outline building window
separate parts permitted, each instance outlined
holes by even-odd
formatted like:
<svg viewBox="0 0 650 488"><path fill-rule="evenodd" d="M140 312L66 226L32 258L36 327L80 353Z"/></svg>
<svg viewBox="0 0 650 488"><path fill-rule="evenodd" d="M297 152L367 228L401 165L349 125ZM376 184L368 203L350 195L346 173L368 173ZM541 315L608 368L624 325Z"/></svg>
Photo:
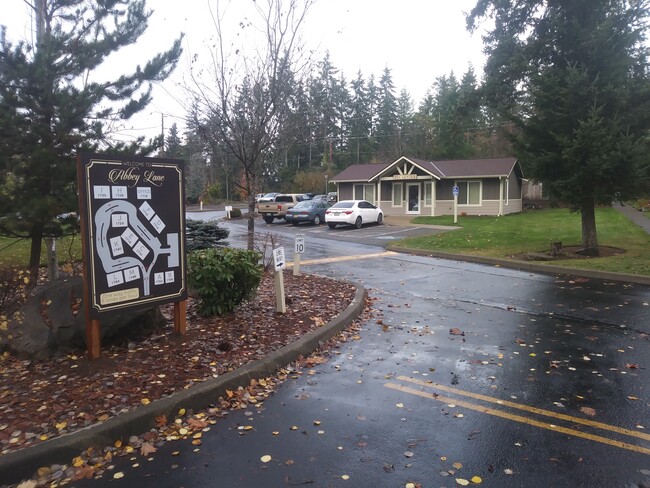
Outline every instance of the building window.
<svg viewBox="0 0 650 488"><path fill-rule="evenodd" d="M403 187L401 182L394 182L392 186L392 202L393 206L402 206L402 200L403 198L402 193L402 189Z"/></svg>
<svg viewBox="0 0 650 488"><path fill-rule="evenodd" d="M458 205L470 205L481 206L481 189L482 191L481 181L457 181L455 185L459 187Z"/></svg>
<svg viewBox="0 0 650 488"><path fill-rule="evenodd" d="M432 204L432 182L425 182L424 185L424 205L427 206L431 206Z"/></svg>
<svg viewBox="0 0 650 488"><path fill-rule="evenodd" d="M354 184L354 200L366 200L370 202L374 202L374 185L370 184Z"/></svg>

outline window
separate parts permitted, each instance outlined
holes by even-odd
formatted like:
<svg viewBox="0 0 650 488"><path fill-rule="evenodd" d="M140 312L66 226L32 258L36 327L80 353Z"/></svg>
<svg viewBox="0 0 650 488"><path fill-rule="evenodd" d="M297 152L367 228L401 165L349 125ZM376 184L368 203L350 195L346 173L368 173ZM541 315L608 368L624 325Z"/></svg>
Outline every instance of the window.
<svg viewBox="0 0 650 488"><path fill-rule="evenodd" d="M392 202L393 206L402 206L402 184L401 182L399 183L393 183L392 188Z"/></svg>
<svg viewBox="0 0 650 488"><path fill-rule="evenodd" d="M458 204L460 205L474 205L478 206L481 205L481 181L457 181L455 185L459 187Z"/></svg>
<svg viewBox="0 0 650 488"><path fill-rule="evenodd" d="M427 206L431 206L432 204L432 182L425 182L424 185L424 205Z"/></svg>
<svg viewBox="0 0 650 488"><path fill-rule="evenodd" d="M354 184L354 200L366 200L371 202L374 201L374 185L370 184Z"/></svg>

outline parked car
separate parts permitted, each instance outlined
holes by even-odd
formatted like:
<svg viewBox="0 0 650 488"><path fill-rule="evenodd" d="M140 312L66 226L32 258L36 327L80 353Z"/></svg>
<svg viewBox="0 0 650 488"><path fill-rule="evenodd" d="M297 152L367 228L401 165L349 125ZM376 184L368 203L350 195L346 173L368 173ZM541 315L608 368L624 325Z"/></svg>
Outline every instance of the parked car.
<svg viewBox="0 0 650 488"><path fill-rule="evenodd" d="M326 211L330 206L327 202L320 200L321 201L311 200L305 200L298 203L292 208L286 211L285 221L294 225L297 225L302 222L310 222L316 225L320 225L320 223L325 221L325 215Z"/></svg>
<svg viewBox="0 0 650 488"><path fill-rule="evenodd" d="M375 222L378 224L383 224L383 211L378 207L365 200L344 200L335 204L326 211L325 219L330 229L335 228L337 224L343 224L354 225L358 230L363 224Z"/></svg>
<svg viewBox="0 0 650 488"><path fill-rule="evenodd" d="M263 199L264 194L263 193L259 193L255 195L255 201L257 204L262 197Z"/></svg>
<svg viewBox="0 0 650 488"><path fill-rule="evenodd" d="M304 200L310 200L305 194L277 194L272 202L261 202L257 204L258 213L261 214L264 220L268 224L273 223L274 219L283 219L289 209L294 207L298 203Z"/></svg>
<svg viewBox="0 0 650 488"><path fill-rule="evenodd" d="M269 202L274 201L274 200L276 196L282 194L278 192L270 192L265 194L263 194L258 200L257 198L257 203L264 202Z"/></svg>
<svg viewBox="0 0 650 488"><path fill-rule="evenodd" d="M338 201L338 196L337 192L328 192L327 197L328 201L329 201L332 203L334 203Z"/></svg>
<svg viewBox="0 0 650 488"><path fill-rule="evenodd" d="M319 201L328 201L328 199L327 195L323 194L317 194L319 195L314 195L312 198L312 200Z"/></svg>

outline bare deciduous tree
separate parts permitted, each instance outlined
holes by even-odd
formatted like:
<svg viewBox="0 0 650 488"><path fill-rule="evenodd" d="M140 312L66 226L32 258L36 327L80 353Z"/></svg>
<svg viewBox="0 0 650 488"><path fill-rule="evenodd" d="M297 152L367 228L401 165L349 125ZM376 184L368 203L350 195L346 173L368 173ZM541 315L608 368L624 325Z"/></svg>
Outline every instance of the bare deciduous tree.
<svg viewBox="0 0 650 488"><path fill-rule="evenodd" d="M292 108L293 87L307 72L309 57L304 50L300 36L301 27L314 0L265 0L250 3L257 19L238 22L241 31L237 38L246 39L241 46L230 41L226 34L228 9L217 2L213 16L215 31L215 42L209 66L202 76L193 71L193 97L196 104L195 122L207 144L213 147L224 147L239 163L242 177L233 181L248 198L248 249L253 250L254 243L255 194L259 191L262 172L268 157L274 149Z"/></svg>

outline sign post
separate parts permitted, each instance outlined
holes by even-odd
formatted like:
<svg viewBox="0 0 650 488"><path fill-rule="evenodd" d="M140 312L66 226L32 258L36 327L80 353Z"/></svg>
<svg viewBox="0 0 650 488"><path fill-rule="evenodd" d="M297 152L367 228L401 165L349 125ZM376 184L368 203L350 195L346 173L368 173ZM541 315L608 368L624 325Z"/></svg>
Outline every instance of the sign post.
<svg viewBox="0 0 650 488"><path fill-rule="evenodd" d="M305 243L304 234L296 234L295 239L294 257L293 274L295 276L300 276L300 266L301 254L303 254L305 249Z"/></svg>
<svg viewBox="0 0 650 488"><path fill-rule="evenodd" d="M457 186L453 186L452 188L452 192L454 200L454 224L458 223L457 222L457 209L458 203L459 187Z"/></svg>
<svg viewBox="0 0 650 488"><path fill-rule="evenodd" d="M283 270L286 264L285 259L284 247L279 247L273 250L275 287L276 299L276 312L286 314L286 306L284 293Z"/></svg>
<svg viewBox="0 0 650 488"><path fill-rule="evenodd" d="M186 325L185 308L187 295L186 276L184 170L184 161L170 159L134 157L102 154L80 154L77 159L77 168L84 268L84 307L86 315L87 354L91 360L100 357L100 320L109 313L149 307L170 302L174 302L176 334L184 334Z"/></svg>

